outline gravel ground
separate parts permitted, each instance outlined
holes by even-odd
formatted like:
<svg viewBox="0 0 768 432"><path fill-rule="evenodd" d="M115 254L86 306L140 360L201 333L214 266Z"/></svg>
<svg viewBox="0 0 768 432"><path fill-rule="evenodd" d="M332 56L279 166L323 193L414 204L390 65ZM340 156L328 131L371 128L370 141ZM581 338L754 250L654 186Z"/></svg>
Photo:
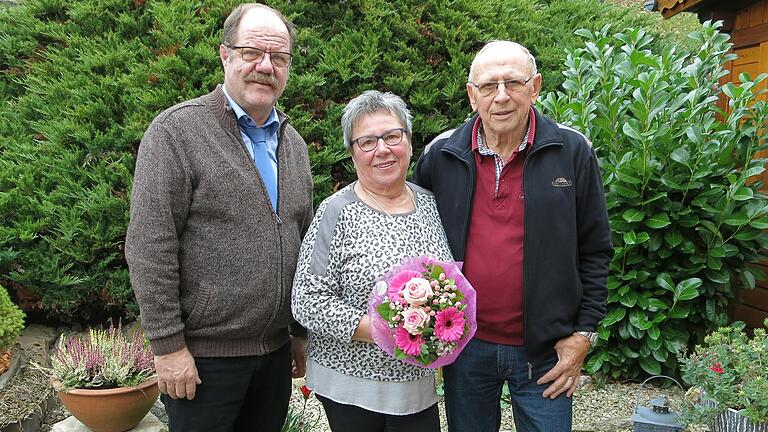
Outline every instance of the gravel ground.
<svg viewBox="0 0 768 432"><path fill-rule="evenodd" d="M635 399L639 395L640 405L647 406L650 399L662 395L670 398L673 409L681 399L682 393L679 389L661 389L657 387L645 387L640 391L639 383L608 383L600 387L594 385L588 377L582 377L582 386L574 397L574 431L632 432L631 414ZM307 431L326 432L330 431L320 403L312 394L304 405L304 400L298 388L304 384L304 380L294 380L295 390L292 394L291 405L294 411L300 414L304 406L303 417L312 425ZM64 419L68 414L63 408L57 408L50 412L41 431L49 431L56 422ZM510 408L506 406L502 412L502 423L501 432L510 432L515 430ZM439 405L442 426L441 431L447 431L442 400ZM158 417L163 417L153 410Z"/></svg>
<svg viewBox="0 0 768 432"><path fill-rule="evenodd" d="M682 391L678 388L663 389L647 385L640 390L640 383L608 383L599 387L591 381L590 377L582 377L582 384L580 389L574 396L574 431L591 431L632 432L631 416L635 398L639 396L640 406L648 406L650 400L660 395L668 397L673 408L679 405L682 398ZM310 430L318 432L330 431L323 413L321 405L313 395L306 402L304 417L311 423L316 423ZM510 432L515 430L512 415L511 408L507 406L502 410L502 423L501 432ZM303 384L303 380L294 380L294 385L297 389L293 392L291 406L301 412L303 402L303 398L298 388ZM441 431L447 431L442 400L439 405L442 426Z"/></svg>

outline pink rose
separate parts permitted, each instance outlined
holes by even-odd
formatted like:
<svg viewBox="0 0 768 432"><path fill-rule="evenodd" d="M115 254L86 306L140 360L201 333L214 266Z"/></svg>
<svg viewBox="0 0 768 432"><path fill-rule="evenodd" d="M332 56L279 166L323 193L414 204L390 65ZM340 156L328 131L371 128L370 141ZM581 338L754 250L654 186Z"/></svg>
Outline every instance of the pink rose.
<svg viewBox="0 0 768 432"><path fill-rule="evenodd" d="M428 298L433 295L433 291L430 285L429 281L420 277L418 278L412 278L405 283L402 294L404 299L412 306L419 306L427 302Z"/></svg>
<svg viewBox="0 0 768 432"><path fill-rule="evenodd" d="M403 327L410 333L415 335L420 333L419 328L426 326L429 322L430 318L429 314L420 308L410 308L403 312L404 321L403 322Z"/></svg>

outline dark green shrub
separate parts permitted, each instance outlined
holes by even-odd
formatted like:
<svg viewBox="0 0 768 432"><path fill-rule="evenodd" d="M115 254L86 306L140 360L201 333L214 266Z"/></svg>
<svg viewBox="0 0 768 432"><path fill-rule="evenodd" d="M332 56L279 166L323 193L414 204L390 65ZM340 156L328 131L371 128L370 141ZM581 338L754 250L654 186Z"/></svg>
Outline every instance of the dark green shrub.
<svg viewBox="0 0 768 432"><path fill-rule="evenodd" d="M581 30L586 46L568 52L563 92L550 93L542 104L548 113L584 132L592 141L601 162L615 250L609 277L608 314L598 329L602 341L594 350L586 366L589 372L601 371L613 377L635 377L645 372L652 375L677 371L677 353L706 332L727 321L726 306L738 285L754 288L756 278L763 279L762 272L748 265L766 257L761 251L768 241L762 230L768 227L768 199L758 191L763 185L753 177L764 171L765 159L755 157L757 152L766 148L764 127L768 122L768 103L756 100L753 91L765 75L754 81L742 75L742 85L718 85L729 48L728 36L717 32L717 26L710 24L690 35L701 49L690 56L670 48L656 53L649 49L652 37L642 30L629 30L611 36L607 28L595 32ZM730 97L730 113L720 113L715 104L722 91Z"/></svg>
<svg viewBox="0 0 768 432"><path fill-rule="evenodd" d="M11 300L6 289L0 284L0 354L13 346L16 338L24 327L24 314Z"/></svg>
<svg viewBox="0 0 768 432"><path fill-rule="evenodd" d="M136 313L122 250L135 154L143 132L155 114L176 103L210 91L223 77L217 51L222 22L236 1L178 0L25 0L16 6L0 10L0 251L0 281L29 298L40 298L43 309L55 318L101 321L104 314ZM470 111L463 86L471 58L484 41L494 38L515 39L530 47L538 57L547 90L556 89L564 63L563 48L578 43L570 23L599 27L611 21L623 26L645 26L653 16L629 14L628 10L595 0L419 0L317 2L306 0L269 1L297 24L299 30L296 56L287 88L280 102L309 145L317 202L351 179L338 125L342 106L352 97L369 88L392 91L404 97L415 113L415 155L424 143L443 130L459 123Z"/></svg>

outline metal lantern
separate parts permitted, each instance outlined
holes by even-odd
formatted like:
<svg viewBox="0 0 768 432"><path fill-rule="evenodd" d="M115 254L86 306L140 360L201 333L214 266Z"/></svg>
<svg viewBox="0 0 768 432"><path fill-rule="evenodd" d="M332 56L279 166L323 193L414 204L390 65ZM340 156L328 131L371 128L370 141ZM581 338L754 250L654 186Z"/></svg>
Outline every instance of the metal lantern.
<svg viewBox="0 0 768 432"><path fill-rule="evenodd" d="M650 377L643 382L638 390L636 400L633 411L632 420L634 432L683 432L683 426L680 421L678 414L671 410L665 397L657 397L650 401L651 407L639 406L639 394L645 384L649 381L656 378L664 378L674 381L682 390L683 388L679 382L668 376L659 375Z"/></svg>

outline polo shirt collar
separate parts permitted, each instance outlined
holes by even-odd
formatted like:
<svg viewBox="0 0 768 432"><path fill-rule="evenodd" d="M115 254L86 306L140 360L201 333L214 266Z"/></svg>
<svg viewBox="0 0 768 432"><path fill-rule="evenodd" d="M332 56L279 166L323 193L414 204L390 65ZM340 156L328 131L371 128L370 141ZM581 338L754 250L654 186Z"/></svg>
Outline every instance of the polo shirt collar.
<svg viewBox="0 0 768 432"><path fill-rule="evenodd" d="M517 151L522 151L529 147L532 147L535 135L536 122L535 111L532 106L529 109L529 122L528 127L522 141L519 145ZM472 133L472 151L479 151L479 146L481 145L486 149L485 141L482 126L482 121L479 115L478 115L473 126Z"/></svg>

